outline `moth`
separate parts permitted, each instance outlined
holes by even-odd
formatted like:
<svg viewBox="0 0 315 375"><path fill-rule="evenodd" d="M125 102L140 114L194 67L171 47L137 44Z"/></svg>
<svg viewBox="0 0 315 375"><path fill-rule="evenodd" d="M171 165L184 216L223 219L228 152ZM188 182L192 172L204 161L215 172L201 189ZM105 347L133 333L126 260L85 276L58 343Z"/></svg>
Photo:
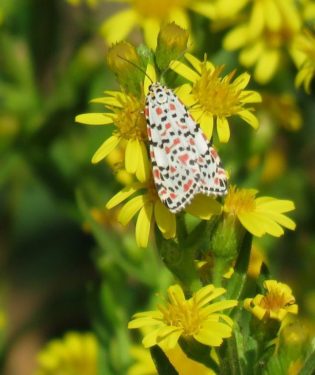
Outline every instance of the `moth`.
<svg viewBox="0 0 315 375"><path fill-rule="evenodd" d="M173 214L183 210L192 200L196 194L200 193L210 196L221 196L227 194L227 177L218 155L211 142L209 142L199 126L173 91L156 81L150 85L146 99L145 113L147 124L147 131L150 147L150 155L152 163L152 169L154 180L158 194L161 200Z"/></svg>

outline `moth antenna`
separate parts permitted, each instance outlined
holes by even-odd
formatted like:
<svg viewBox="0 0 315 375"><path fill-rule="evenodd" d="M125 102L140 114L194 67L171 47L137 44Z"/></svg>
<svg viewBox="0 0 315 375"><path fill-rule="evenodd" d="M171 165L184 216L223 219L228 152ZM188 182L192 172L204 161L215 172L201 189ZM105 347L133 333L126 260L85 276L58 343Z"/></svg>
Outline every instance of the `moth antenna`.
<svg viewBox="0 0 315 375"><path fill-rule="evenodd" d="M118 56L118 57L127 62L139 70L149 79L152 84L153 84L153 80L151 78L146 72L146 71L136 64L131 61L130 61L127 59L119 55Z"/></svg>

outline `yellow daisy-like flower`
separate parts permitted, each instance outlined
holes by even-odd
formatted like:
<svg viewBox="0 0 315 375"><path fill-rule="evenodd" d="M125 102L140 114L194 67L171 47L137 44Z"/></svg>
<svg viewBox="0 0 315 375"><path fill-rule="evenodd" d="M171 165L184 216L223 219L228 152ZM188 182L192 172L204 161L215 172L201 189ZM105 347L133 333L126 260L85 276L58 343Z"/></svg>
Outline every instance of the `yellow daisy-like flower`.
<svg viewBox="0 0 315 375"><path fill-rule="evenodd" d="M114 43L123 39L127 36L134 27L139 26L143 29L145 42L151 48L155 48L159 30L161 23L174 22L186 30L190 30L190 22L188 13L189 9L205 16L213 18L216 12L215 6L210 2L202 0L115 0L115 2L121 2L129 6L115 14L105 21L101 27L101 32L108 43Z"/></svg>
<svg viewBox="0 0 315 375"><path fill-rule="evenodd" d="M106 126L115 124L116 130L99 148L95 153L92 159L92 163L97 163L105 158L116 148L120 146L125 146L125 167L128 173L135 173L137 177L140 181L145 181L149 175L149 164L146 146L147 138L146 125L146 121L144 113L144 105L145 107L144 97L140 99L130 94L126 94L118 91L105 91L106 96L92 100L93 103L99 103L104 104L108 112L102 113L91 113L81 114L75 117L76 122L87 125Z"/></svg>
<svg viewBox="0 0 315 375"><path fill-rule="evenodd" d="M165 353L169 360L176 370L180 375L189 375L193 374L204 375L214 375L215 373L210 369L199 363L194 361L187 357L181 349L179 345L176 345L173 349L165 351ZM131 367L128 371L127 375L158 375L151 356L148 350L142 347L138 346L131 349L131 355L136 361Z"/></svg>
<svg viewBox="0 0 315 375"><path fill-rule="evenodd" d="M298 87L303 84L304 88L307 93L310 93L310 85L313 78L315 74L315 35L309 31L305 31L304 33L300 34L297 38L295 43L295 47L302 55L302 61L299 65L299 71L296 77L295 83Z"/></svg>
<svg viewBox="0 0 315 375"><path fill-rule="evenodd" d="M165 304L158 307L158 310L139 313L135 314L128 326L131 329L143 327L148 327L152 328L150 333L145 336L142 342L145 347L151 347L155 345L161 345L167 350L175 347L180 337L188 339L194 338L197 341L205 345L212 346L220 346L224 338L230 337L232 333L233 320L219 311L231 308L237 305L237 300L223 300L210 304L211 301L225 293L225 289L221 288L216 288L212 285L208 285L202 288L194 294L190 299L186 300L184 293L179 285L174 285L168 288L168 298Z"/></svg>
<svg viewBox="0 0 315 375"><path fill-rule="evenodd" d="M245 299L244 303L244 307L260 320L265 319L275 319L281 322L286 317L288 313L294 314L298 314L298 306L295 302L295 299L289 286L283 283L278 282L274 280L266 280L263 285L266 290L265 295L259 294L253 298L249 298Z"/></svg>
<svg viewBox="0 0 315 375"><path fill-rule="evenodd" d="M251 189L238 189L234 186L231 186L225 200L223 208L223 212L229 215L234 215L249 232L258 237L260 237L267 233L273 236L278 237L284 234L283 227L294 230L296 226L294 222L283 213L291 211L295 208L293 202L288 200L280 200L270 197L262 197L256 198L257 190Z"/></svg>
<svg viewBox="0 0 315 375"><path fill-rule="evenodd" d="M123 202L137 192L140 193L129 200L121 209L118 216L119 223L127 225L134 216L139 212L137 219L135 232L136 234L136 241L139 247L147 247L151 227L154 221L162 234L167 239L176 237L176 218L175 214L171 213L165 205L161 201L157 193L154 182L152 178L143 183L134 183L127 186L117 193L106 205L108 209L112 208ZM213 215L221 213L221 205L212 198L202 195L197 195L191 204L186 209L186 211L202 219L207 220Z"/></svg>
<svg viewBox="0 0 315 375"><path fill-rule="evenodd" d="M250 78L249 74L245 73L234 79L235 71L232 72L221 78L223 66L216 67L208 61L201 61L192 55L187 53L185 56L192 68L178 61L174 61L170 64L171 69L191 82L193 85L184 85L178 92L178 94L185 104L190 107L190 112L197 122L198 122L208 138L211 138L214 125L216 125L220 142L228 142L230 136L229 119L233 116L238 116L254 128L258 129L258 120L252 112L253 108L246 108L246 104L256 103L261 101L261 97L256 91L244 90L248 83Z"/></svg>
<svg viewBox="0 0 315 375"><path fill-rule="evenodd" d="M64 338L50 341L42 350L38 355L37 360L38 366L35 375L54 375L58 374L69 375L97 375L98 345L96 338L92 333L82 333L70 332L65 335Z"/></svg>
<svg viewBox="0 0 315 375"><path fill-rule="evenodd" d="M240 59L241 64L248 68L255 65L254 76L255 80L262 84L267 83L274 75L280 66L281 60L285 49L292 53L292 43L301 26L301 18L294 0L255 0L251 2L250 14L246 17L249 21L235 28L228 33L224 40L224 48L228 50L235 50L241 48Z"/></svg>

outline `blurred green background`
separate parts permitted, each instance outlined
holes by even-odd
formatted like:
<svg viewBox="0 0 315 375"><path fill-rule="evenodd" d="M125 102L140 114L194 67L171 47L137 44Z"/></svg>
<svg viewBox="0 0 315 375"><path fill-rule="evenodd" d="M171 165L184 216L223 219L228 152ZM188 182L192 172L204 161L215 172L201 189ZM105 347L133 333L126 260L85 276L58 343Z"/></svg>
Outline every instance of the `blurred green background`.
<svg viewBox="0 0 315 375"><path fill-rule="evenodd" d="M36 354L46 340L70 330L94 330L101 340L104 374L125 374L131 360L129 352L131 341L126 325L131 315L147 306L155 291L165 289L171 279L154 252L154 242L146 251L135 246L133 228L125 229L115 222L115 216L103 210L105 203L120 187L107 163L91 165L90 160L94 152L111 130L105 127L89 128L74 123L75 115L90 111L101 111L100 105L88 105L89 100L102 95L103 90L118 88L113 75L107 69L105 63L106 45L98 30L100 23L116 10L113 5L102 4L95 8L84 5L73 7L63 0L0 0L0 250L1 277L0 302L5 317L2 325L1 346L1 373L12 375L33 374ZM232 171L233 182L241 186L256 188L264 195L270 195L282 199L292 199L296 205L294 216L297 226L296 232L288 232L280 239L264 238L255 244L263 251L274 276L292 287L306 325L314 331L315 307L314 265L315 261L315 114L314 97L294 88L295 67L289 66L289 75L280 74L267 86L252 86L264 95L265 100L258 110L261 126L257 133L244 126L235 125L231 142L219 149L227 170ZM211 42L203 46L215 62L225 63L228 70L235 67L242 71L235 54L221 50L222 32L213 35ZM208 22L196 15L192 19L196 29L209 33ZM292 113L301 118L301 128L292 131ZM281 107L277 100L284 94L290 96L288 107ZM130 38L136 45L142 39L135 32Z"/></svg>

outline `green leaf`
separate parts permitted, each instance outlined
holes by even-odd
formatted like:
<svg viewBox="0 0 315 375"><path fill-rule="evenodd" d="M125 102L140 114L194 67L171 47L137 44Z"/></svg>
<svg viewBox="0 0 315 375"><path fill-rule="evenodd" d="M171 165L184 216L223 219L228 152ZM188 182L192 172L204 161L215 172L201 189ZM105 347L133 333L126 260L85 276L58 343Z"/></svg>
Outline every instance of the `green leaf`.
<svg viewBox="0 0 315 375"><path fill-rule="evenodd" d="M159 346L156 345L149 349L159 375L179 375L178 373L172 365L169 360L165 354Z"/></svg>

